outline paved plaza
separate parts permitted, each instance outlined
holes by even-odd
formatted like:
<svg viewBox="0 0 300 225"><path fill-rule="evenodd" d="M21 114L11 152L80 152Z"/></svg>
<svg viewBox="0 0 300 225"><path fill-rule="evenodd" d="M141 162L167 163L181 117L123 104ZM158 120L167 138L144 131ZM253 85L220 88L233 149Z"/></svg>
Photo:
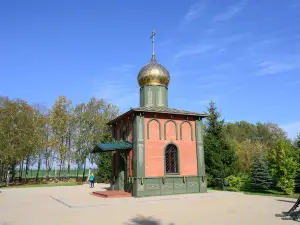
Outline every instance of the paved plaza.
<svg viewBox="0 0 300 225"><path fill-rule="evenodd" d="M90 189L87 185L63 187L18 188L2 189L0 195L0 225L114 225L198 225L214 224L231 225L281 225L298 224L294 221L284 221L279 218L275 217L275 213L280 213L291 208L293 199L288 199L263 196L244 195L240 193L211 191L204 194L197 194L140 198L107 199L96 197L90 194L92 190L105 190L106 184L96 184L94 189Z"/></svg>

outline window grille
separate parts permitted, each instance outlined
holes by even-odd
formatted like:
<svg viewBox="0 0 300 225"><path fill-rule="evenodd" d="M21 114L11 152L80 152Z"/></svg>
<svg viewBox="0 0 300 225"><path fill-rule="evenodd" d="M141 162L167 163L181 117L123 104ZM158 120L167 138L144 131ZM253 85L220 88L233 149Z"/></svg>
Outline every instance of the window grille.
<svg viewBox="0 0 300 225"><path fill-rule="evenodd" d="M165 154L165 159L166 165L165 163L166 173L172 174L173 173L177 173L179 172L178 167L178 150L175 144L169 144L166 149Z"/></svg>

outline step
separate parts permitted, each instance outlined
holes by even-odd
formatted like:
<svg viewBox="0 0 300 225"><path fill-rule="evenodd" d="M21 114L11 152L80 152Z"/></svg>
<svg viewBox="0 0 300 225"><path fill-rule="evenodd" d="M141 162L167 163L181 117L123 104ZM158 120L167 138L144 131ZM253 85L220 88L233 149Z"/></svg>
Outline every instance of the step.
<svg viewBox="0 0 300 225"><path fill-rule="evenodd" d="M116 191L110 190L108 191L96 191L92 193L94 195L98 197L107 198L117 198L128 197L132 197L131 193L126 192L122 191Z"/></svg>

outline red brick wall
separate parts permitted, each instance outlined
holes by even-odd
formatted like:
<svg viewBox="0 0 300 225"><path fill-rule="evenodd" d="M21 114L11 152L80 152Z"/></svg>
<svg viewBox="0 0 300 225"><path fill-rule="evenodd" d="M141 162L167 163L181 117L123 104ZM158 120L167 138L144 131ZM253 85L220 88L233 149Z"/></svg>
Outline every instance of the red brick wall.
<svg viewBox="0 0 300 225"><path fill-rule="evenodd" d="M166 145L172 141L174 143L178 146L180 161L180 175L197 175L197 161L196 152L195 129L195 121L190 121L192 126L193 134L193 140L191 140L191 129L189 123L184 123L182 126L182 141L180 138L180 125L182 121L187 119L181 116L173 117L172 119L177 125L177 132L178 140L176 140L175 126L173 122L168 122L166 126L166 141L164 134L164 126L165 122L169 120L171 116L165 115L157 115L157 120L159 120L161 125L161 141L159 138L159 125L157 121L153 120L149 123L149 140L148 137L148 122L154 116L148 113L145 117L145 122L144 126L145 132L145 177L163 176L165 175L164 160L164 149Z"/></svg>

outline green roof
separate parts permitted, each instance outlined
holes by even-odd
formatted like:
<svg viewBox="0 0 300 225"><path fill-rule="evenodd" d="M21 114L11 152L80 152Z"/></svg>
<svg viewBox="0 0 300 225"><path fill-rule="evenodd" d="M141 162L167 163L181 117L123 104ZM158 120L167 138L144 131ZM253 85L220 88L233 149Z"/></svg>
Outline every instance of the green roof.
<svg viewBox="0 0 300 225"><path fill-rule="evenodd" d="M102 143L98 143L94 148L92 152L92 153L105 152L119 150L127 150L131 149L133 145L131 144L133 143L125 141L121 141L119 142L114 142Z"/></svg>

